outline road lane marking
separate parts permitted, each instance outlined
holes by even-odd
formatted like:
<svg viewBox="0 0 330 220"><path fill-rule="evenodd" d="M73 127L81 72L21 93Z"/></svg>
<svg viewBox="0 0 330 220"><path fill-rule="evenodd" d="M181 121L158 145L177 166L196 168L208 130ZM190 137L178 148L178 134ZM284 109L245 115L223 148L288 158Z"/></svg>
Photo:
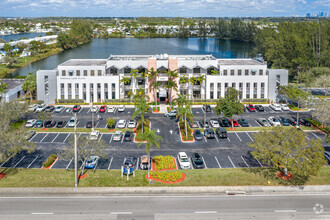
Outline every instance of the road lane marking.
<svg viewBox="0 0 330 220"><path fill-rule="evenodd" d="M62 143L65 143L68 138L71 134L68 134L67 136Z"/></svg>
<svg viewBox="0 0 330 220"><path fill-rule="evenodd" d="M109 164L108 169L109 170L110 169L113 159L113 158L112 156Z"/></svg>
<svg viewBox="0 0 330 220"><path fill-rule="evenodd" d="M42 142L49 134L48 132L40 141L41 144Z"/></svg>
<svg viewBox="0 0 330 220"><path fill-rule="evenodd" d="M307 135L305 136L307 140L309 140L311 139L307 136L309 135Z"/></svg>
<svg viewBox="0 0 330 220"><path fill-rule="evenodd" d="M52 143L53 143L60 133L58 133L52 141Z"/></svg>
<svg viewBox="0 0 330 220"><path fill-rule="evenodd" d="M133 213L131 212L112 212L109 214L116 215L129 215Z"/></svg>
<svg viewBox="0 0 330 220"><path fill-rule="evenodd" d="M227 135L227 139L230 143L231 142L229 137Z"/></svg>
<svg viewBox="0 0 330 220"><path fill-rule="evenodd" d="M218 212L216 211L196 211L193 213L198 214L215 214Z"/></svg>
<svg viewBox="0 0 330 220"><path fill-rule="evenodd" d="M242 160L243 160L247 167L249 167L249 166L243 157L241 155Z"/></svg>
<svg viewBox="0 0 330 220"><path fill-rule="evenodd" d="M205 169L208 169L205 161L203 157L202 158L203 162L205 166Z"/></svg>
<svg viewBox="0 0 330 220"><path fill-rule="evenodd" d="M235 169L236 167L229 156L228 157L228 158L233 166Z"/></svg>
<svg viewBox="0 0 330 220"><path fill-rule="evenodd" d="M238 136L237 132L235 132L236 135L240 141L241 142L242 142L241 138Z"/></svg>
<svg viewBox="0 0 330 220"><path fill-rule="evenodd" d="M14 166L13 168L15 168L25 157L24 155Z"/></svg>
<svg viewBox="0 0 330 220"><path fill-rule="evenodd" d="M294 209L292 210L276 210L273 212L282 213L289 213L296 212L296 210Z"/></svg>
<svg viewBox="0 0 330 220"><path fill-rule="evenodd" d="M322 139L316 135L312 132L309 133L311 133L320 140Z"/></svg>
<svg viewBox="0 0 330 220"><path fill-rule="evenodd" d="M252 137L247 133L249 132L246 132L246 133L251 140L252 141L253 141Z"/></svg>
<svg viewBox="0 0 330 220"><path fill-rule="evenodd" d="M51 212L53 213L30 213L33 215L53 215L55 213Z"/></svg>
<svg viewBox="0 0 330 220"><path fill-rule="evenodd" d="M1 168L11 157L9 157L5 162L0 165Z"/></svg>
<svg viewBox="0 0 330 220"><path fill-rule="evenodd" d="M222 168L216 156L215 157L216 161L220 169L221 168Z"/></svg>
<svg viewBox="0 0 330 220"><path fill-rule="evenodd" d="M74 158L72 158L66 167L67 170L68 168L72 162Z"/></svg>
<svg viewBox="0 0 330 220"><path fill-rule="evenodd" d="M263 167L263 166L259 161L259 160L255 158L257 162L258 162L261 167Z"/></svg>
<svg viewBox="0 0 330 220"><path fill-rule="evenodd" d="M27 168L29 168L35 161L38 157L37 155L36 158L29 164Z"/></svg>

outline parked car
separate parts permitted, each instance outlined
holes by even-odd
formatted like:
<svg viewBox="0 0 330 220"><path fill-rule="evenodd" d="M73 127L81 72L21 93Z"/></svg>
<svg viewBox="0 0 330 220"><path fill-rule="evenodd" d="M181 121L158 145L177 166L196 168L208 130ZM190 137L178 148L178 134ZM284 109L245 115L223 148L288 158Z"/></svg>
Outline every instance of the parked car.
<svg viewBox="0 0 330 220"><path fill-rule="evenodd" d="M258 118L257 121L260 125L266 127L270 127L271 126L267 119L265 118Z"/></svg>
<svg viewBox="0 0 330 220"><path fill-rule="evenodd" d="M108 113L114 113L116 109L115 107L111 106L107 108Z"/></svg>
<svg viewBox="0 0 330 220"><path fill-rule="evenodd" d="M114 135L113 136L113 141L121 141L122 133L122 131L116 131Z"/></svg>
<svg viewBox="0 0 330 220"><path fill-rule="evenodd" d="M230 125L235 127L239 127L239 123L234 119L228 119L228 121Z"/></svg>
<svg viewBox="0 0 330 220"><path fill-rule="evenodd" d="M279 119L280 123L284 126L290 126L290 125L289 121L285 118L283 117L279 117Z"/></svg>
<svg viewBox="0 0 330 220"><path fill-rule="evenodd" d="M283 111L287 111L290 110L289 106L286 104L281 104L281 108Z"/></svg>
<svg viewBox="0 0 330 220"><path fill-rule="evenodd" d="M138 123L134 120L129 120L127 124L127 128L136 128L137 124Z"/></svg>
<svg viewBox="0 0 330 220"><path fill-rule="evenodd" d="M96 113L98 111L98 107L96 106L92 106L90 109L91 114L92 113Z"/></svg>
<svg viewBox="0 0 330 220"><path fill-rule="evenodd" d="M194 122L190 122L190 127L193 128L199 128L199 123L196 121L192 121Z"/></svg>
<svg viewBox="0 0 330 220"><path fill-rule="evenodd" d="M256 112L256 110L253 104L248 104L246 107L246 109L250 112Z"/></svg>
<svg viewBox="0 0 330 220"><path fill-rule="evenodd" d="M38 106L37 104L32 104L30 105L29 106L28 111L33 111L34 112Z"/></svg>
<svg viewBox="0 0 330 220"><path fill-rule="evenodd" d="M165 117L176 117L177 113L177 111L176 110L172 110L168 112L167 110L164 114Z"/></svg>
<svg viewBox="0 0 330 220"><path fill-rule="evenodd" d="M99 109L99 113L105 113L106 109L106 106L101 106Z"/></svg>
<svg viewBox="0 0 330 220"><path fill-rule="evenodd" d="M197 129L195 130L194 131L194 136L195 140L202 140L204 136L203 136L202 132L198 129Z"/></svg>
<svg viewBox="0 0 330 220"><path fill-rule="evenodd" d="M293 117L290 117L287 119L289 123L293 126L296 126L297 124L297 119Z"/></svg>
<svg viewBox="0 0 330 220"><path fill-rule="evenodd" d="M28 140L33 137L36 133L34 130L29 130L27 131L26 132L25 139Z"/></svg>
<svg viewBox="0 0 330 220"><path fill-rule="evenodd" d="M44 127L46 128L50 128L55 126L56 125L56 121L48 120L44 122Z"/></svg>
<svg viewBox="0 0 330 220"><path fill-rule="evenodd" d="M38 105L35 111L36 112L40 112L45 111L43 110L47 107L46 106L45 104L40 104L42 105Z"/></svg>
<svg viewBox="0 0 330 220"><path fill-rule="evenodd" d="M208 128L204 130L204 136L209 139L211 139L215 138L214 131L212 128Z"/></svg>
<svg viewBox="0 0 330 220"><path fill-rule="evenodd" d="M41 120L37 120L37 121L34 126L34 127L38 128L43 127L43 121Z"/></svg>
<svg viewBox="0 0 330 220"><path fill-rule="evenodd" d="M35 125L37 121L36 119L31 119L27 121L25 125L25 127L29 128L35 126Z"/></svg>
<svg viewBox="0 0 330 220"><path fill-rule="evenodd" d="M149 160L149 159L148 155L143 155L142 157L141 155L140 162L140 169L143 170L148 170L149 164L149 163L151 164Z"/></svg>
<svg viewBox="0 0 330 220"><path fill-rule="evenodd" d="M77 105L73 106L73 107L72 111L75 112L79 112L81 110L81 106L80 105Z"/></svg>
<svg viewBox="0 0 330 220"><path fill-rule="evenodd" d="M96 130L95 130L91 132L89 138L91 140L98 140L98 139L100 132Z"/></svg>
<svg viewBox="0 0 330 220"><path fill-rule="evenodd" d="M126 110L125 105L121 105L119 106L118 107L118 112L125 112L125 108Z"/></svg>
<svg viewBox="0 0 330 220"><path fill-rule="evenodd" d="M58 121L56 126L57 128L61 128L66 127L64 126L68 123L65 121Z"/></svg>
<svg viewBox="0 0 330 220"><path fill-rule="evenodd" d="M299 119L299 121L300 125L307 126L311 126L311 123L306 119L301 119L303 118Z"/></svg>
<svg viewBox="0 0 330 220"><path fill-rule="evenodd" d="M210 123L213 128L219 128L220 126L218 120L214 119L212 119L211 118Z"/></svg>
<svg viewBox="0 0 330 220"><path fill-rule="evenodd" d="M270 104L269 106L272 110L277 111L281 111L281 105L279 104Z"/></svg>
<svg viewBox="0 0 330 220"><path fill-rule="evenodd" d="M272 116L268 118L269 121L272 126L281 126L281 124L279 120L275 117Z"/></svg>
<svg viewBox="0 0 330 220"><path fill-rule="evenodd" d="M191 158L192 164L195 169L203 169L204 167L204 163L202 157L197 153L193 153L193 154Z"/></svg>
<svg viewBox="0 0 330 220"><path fill-rule="evenodd" d="M209 128L210 126L209 127L209 123L207 120L204 125L204 120L200 120L202 121L199 121L199 123L202 129L203 128Z"/></svg>
<svg viewBox="0 0 330 220"><path fill-rule="evenodd" d="M191 168L191 164L187 155L185 152L179 152L177 156L179 165L181 169L189 169Z"/></svg>
<svg viewBox="0 0 330 220"><path fill-rule="evenodd" d="M230 127L230 126L229 122L227 118L223 117L224 118L219 118L219 122L221 127Z"/></svg>
<svg viewBox="0 0 330 220"><path fill-rule="evenodd" d="M203 106L203 110L207 112L212 112L211 106L207 104L206 107L204 104Z"/></svg>
<svg viewBox="0 0 330 220"><path fill-rule="evenodd" d="M86 162L85 167L87 169L94 169L97 165L99 157L97 156L90 156L89 160Z"/></svg>
<svg viewBox="0 0 330 220"><path fill-rule="evenodd" d="M264 107L261 105L257 105L256 104L255 109L260 112L264 112Z"/></svg>
<svg viewBox="0 0 330 220"><path fill-rule="evenodd" d="M46 106L44 110L46 112L54 112L52 111L56 108L53 106Z"/></svg>
<svg viewBox="0 0 330 220"><path fill-rule="evenodd" d="M134 170L137 164L137 159L134 157L126 157L124 160L123 167L128 168L134 168ZM128 169L126 169L122 170L125 171L122 173L127 174L126 170Z"/></svg>
<svg viewBox="0 0 330 220"><path fill-rule="evenodd" d="M124 135L124 141L131 141L133 138L133 132L131 131L126 131Z"/></svg>
<svg viewBox="0 0 330 220"><path fill-rule="evenodd" d="M117 128L125 128L126 126L126 120L122 120L124 119L120 120L119 120L117 124Z"/></svg>
<svg viewBox="0 0 330 220"><path fill-rule="evenodd" d="M227 133L226 129L225 129L221 127L216 129L216 133L219 138L227 138Z"/></svg>
<svg viewBox="0 0 330 220"><path fill-rule="evenodd" d="M58 106L56 107L54 112L56 113L60 113L65 109L64 106Z"/></svg>
<svg viewBox="0 0 330 220"><path fill-rule="evenodd" d="M67 126L70 127L74 127L75 124L75 118L73 117L68 121ZM77 124L79 122L77 121L76 121Z"/></svg>
<svg viewBox="0 0 330 220"><path fill-rule="evenodd" d="M330 164L330 152L329 151L325 151L324 154L324 155L326 159L328 164Z"/></svg>
<svg viewBox="0 0 330 220"><path fill-rule="evenodd" d="M92 121L88 121L86 124L86 128L90 128L95 127L95 120L94 123Z"/></svg>
<svg viewBox="0 0 330 220"><path fill-rule="evenodd" d="M238 123L243 127L249 127L249 125L248 121L244 118L240 118L239 120L238 118Z"/></svg>

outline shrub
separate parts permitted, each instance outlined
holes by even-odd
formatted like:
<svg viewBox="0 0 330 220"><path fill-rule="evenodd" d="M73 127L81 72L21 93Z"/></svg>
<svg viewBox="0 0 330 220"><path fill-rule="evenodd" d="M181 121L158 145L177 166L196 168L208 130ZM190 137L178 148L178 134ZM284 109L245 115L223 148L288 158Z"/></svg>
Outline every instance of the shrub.
<svg viewBox="0 0 330 220"><path fill-rule="evenodd" d="M168 155L169 156L156 156L153 158L153 162L155 166L155 170L164 170L175 169L176 167L176 165L173 157Z"/></svg>
<svg viewBox="0 0 330 220"><path fill-rule="evenodd" d="M153 113L156 109L156 107L153 107ZM157 107L157 111L160 111L160 107Z"/></svg>
<svg viewBox="0 0 330 220"><path fill-rule="evenodd" d="M164 181L165 182L174 182L180 179L182 179L183 175L181 171L167 172L169 171L164 171L162 172L151 172L150 174L152 178Z"/></svg>
<svg viewBox="0 0 330 220"><path fill-rule="evenodd" d="M187 129L188 137L186 137L185 127L184 126L184 121L180 121L179 123L179 127L182 134L182 137L183 141L193 140L192 130L189 126L188 122L186 123Z"/></svg>
<svg viewBox="0 0 330 220"><path fill-rule="evenodd" d="M328 134L330 133L330 128L326 127L322 127L324 126L319 122L315 120L308 118L306 119L313 125L324 132Z"/></svg>
<svg viewBox="0 0 330 220"><path fill-rule="evenodd" d="M51 154L43 164L43 167L47 168L48 167L52 165L53 163L57 158L58 157L54 154Z"/></svg>
<svg viewBox="0 0 330 220"><path fill-rule="evenodd" d="M269 100L268 99L260 98L246 98L248 99L243 99L242 102L253 103L257 102L258 103L269 103Z"/></svg>
<svg viewBox="0 0 330 220"><path fill-rule="evenodd" d="M108 118L107 120L107 124L108 128L112 128L115 123L115 120L112 118Z"/></svg>
<svg viewBox="0 0 330 220"><path fill-rule="evenodd" d="M58 103L84 103L84 100L80 99L58 99L58 101L57 99Z"/></svg>

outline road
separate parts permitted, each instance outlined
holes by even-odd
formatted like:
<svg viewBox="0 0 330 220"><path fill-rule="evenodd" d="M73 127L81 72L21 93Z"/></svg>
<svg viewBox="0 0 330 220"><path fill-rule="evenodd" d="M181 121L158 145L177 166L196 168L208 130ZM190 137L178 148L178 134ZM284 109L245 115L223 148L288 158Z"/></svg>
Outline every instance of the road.
<svg viewBox="0 0 330 220"><path fill-rule="evenodd" d="M291 194L263 195L258 195L227 196L225 195L218 196L212 195L198 196L101 196L39 197L0 197L0 219L20 219L23 215L25 219L133 219L235 219L308 219L315 218L330 219L330 194Z"/></svg>

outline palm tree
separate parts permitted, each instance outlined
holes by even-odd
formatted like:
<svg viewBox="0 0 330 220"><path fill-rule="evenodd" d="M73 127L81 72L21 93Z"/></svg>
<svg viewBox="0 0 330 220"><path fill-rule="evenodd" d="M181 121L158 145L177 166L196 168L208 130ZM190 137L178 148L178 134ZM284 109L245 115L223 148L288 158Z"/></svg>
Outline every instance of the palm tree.
<svg viewBox="0 0 330 220"><path fill-rule="evenodd" d="M172 107L172 90L174 89L176 92L178 87L177 82L174 81L175 78L178 77L178 73L177 70L170 70L166 72L168 75L168 81L166 87L167 88L170 90L170 97L169 95L170 100L170 104Z"/></svg>
<svg viewBox="0 0 330 220"><path fill-rule="evenodd" d="M157 96L157 91L160 87L161 89L162 84L160 82L154 81L152 83L151 81L150 87L150 91L154 91L154 98L156 105L156 110L157 108L157 103L158 105Z"/></svg>
<svg viewBox="0 0 330 220"><path fill-rule="evenodd" d="M147 74L150 87L150 91L151 90L156 90L154 89L151 88L153 83L158 81L156 80L155 80L158 75L158 71L155 71L154 68L151 68L151 70L149 70ZM157 103L157 97L154 101ZM156 91L155 91L157 94L157 88Z"/></svg>
<svg viewBox="0 0 330 220"><path fill-rule="evenodd" d="M188 99L187 100L187 95L178 94L178 98L177 98L172 101L175 101L178 106L178 108L185 106L187 107L189 105L190 107L190 103Z"/></svg>
<svg viewBox="0 0 330 220"><path fill-rule="evenodd" d="M140 139L144 141L146 141L145 150L145 151L148 155L148 177L150 177L150 149L153 147L158 147L156 148L160 149L160 141L163 141L162 137L157 135L154 130L148 130L148 132L144 133L140 133L136 136ZM142 143L138 143L138 147L140 147Z"/></svg>
<svg viewBox="0 0 330 220"><path fill-rule="evenodd" d="M122 77L122 80L121 78L120 83L122 83L127 84L131 82L131 79L128 77Z"/></svg>
<svg viewBox="0 0 330 220"><path fill-rule="evenodd" d="M149 109L150 107L145 97L143 96L135 98L134 102L135 104L135 110L132 116L132 120L133 119L140 115L141 119L142 133L144 132L144 122L145 114L146 112L151 113Z"/></svg>
<svg viewBox="0 0 330 220"><path fill-rule="evenodd" d="M189 106L185 106L187 107L182 107L178 108L177 117L179 117L180 120L184 119L185 130L186 136L188 139L187 124L187 117L191 122L193 119L193 115L191 111L191 107Z"/></svg>
<svg viewBox="0 0 330 220"><path fill-rule="evenodd" d="M132 77L133 81L133 85L134 85L133 89L135 89L136 81L137 76L138 78L138 70L134 69L131 70L131 75L130 76Z"/></svg>

